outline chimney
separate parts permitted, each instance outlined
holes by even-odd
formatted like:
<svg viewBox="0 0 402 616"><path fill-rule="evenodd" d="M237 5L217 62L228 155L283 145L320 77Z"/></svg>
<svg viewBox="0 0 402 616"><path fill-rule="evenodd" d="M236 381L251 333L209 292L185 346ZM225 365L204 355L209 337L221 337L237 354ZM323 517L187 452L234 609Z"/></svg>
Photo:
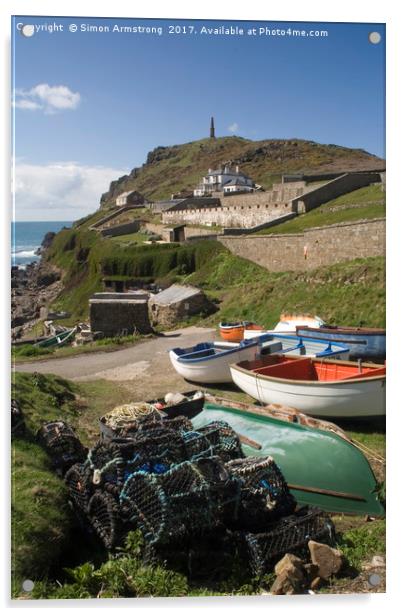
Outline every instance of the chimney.
<svg viewBox="0 0 402 616"><path fill-rule="evenodd" d="M215 118L211 117L210 130L210 137L211 139L215 139L215 134L214 119Z"/></svg>

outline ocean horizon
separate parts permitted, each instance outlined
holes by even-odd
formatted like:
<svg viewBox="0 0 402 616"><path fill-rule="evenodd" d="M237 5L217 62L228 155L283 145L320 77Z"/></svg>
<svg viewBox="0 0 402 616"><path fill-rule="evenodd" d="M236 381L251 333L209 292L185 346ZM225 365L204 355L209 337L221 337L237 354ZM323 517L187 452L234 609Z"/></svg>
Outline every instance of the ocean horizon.
<svg viewBox="0 0 402 616"><path fill-rule="evenodd" d="M12 248L11 257L11 265L15 266L24 267L29 264L40 260L40 256L34 254L39 248L46 233L53 231L57 233L64 227L71 227L74 221L12 221L12 226L11 230L12 234L11 241Z"/></svg>

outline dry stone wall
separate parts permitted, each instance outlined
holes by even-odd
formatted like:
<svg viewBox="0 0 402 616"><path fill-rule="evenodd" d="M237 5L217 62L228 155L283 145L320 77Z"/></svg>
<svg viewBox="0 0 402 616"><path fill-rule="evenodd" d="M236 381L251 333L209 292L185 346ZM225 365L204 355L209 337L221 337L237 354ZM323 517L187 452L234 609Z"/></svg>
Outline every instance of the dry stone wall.
<svg viewBox="0 0 402 616"><path fill-rule="evenodd" d="M270 271L300 271L313 269L322 266L326 266L352 259L385 255L385 219L374 219L353 223L343 223L321 228L314 228L298 234L238 236L219 236L218 240L235 255L254 262Z"/></svg>

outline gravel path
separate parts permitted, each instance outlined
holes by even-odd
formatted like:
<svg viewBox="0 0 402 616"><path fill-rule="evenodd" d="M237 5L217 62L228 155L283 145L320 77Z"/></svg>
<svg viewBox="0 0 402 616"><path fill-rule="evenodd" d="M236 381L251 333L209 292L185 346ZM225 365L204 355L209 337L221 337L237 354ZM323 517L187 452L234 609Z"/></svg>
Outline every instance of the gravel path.
<svg viewBox="0 0 402 616"><path fill-rule="evenodd" d="M181 382L185 383L176 373L171 365L167 351L177 346L188 347L202 341L209 341L215 339L215 330L211 328L203 328L194 326L169 332L161 336L117 351L92 353L56 359L47 359L23 364L15 365L15 371L27 372L52 373L71 380L84 381L103 379L111 381L142 381L145 385L144 381L173 380L178 386L177 377Z"/></svg>

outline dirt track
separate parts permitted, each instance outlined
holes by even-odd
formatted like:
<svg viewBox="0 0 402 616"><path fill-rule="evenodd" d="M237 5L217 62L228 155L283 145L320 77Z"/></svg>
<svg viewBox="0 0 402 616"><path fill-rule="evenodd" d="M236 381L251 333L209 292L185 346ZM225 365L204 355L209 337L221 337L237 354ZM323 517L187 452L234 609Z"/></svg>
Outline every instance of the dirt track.
<svg viewBox="0 0 402 616"><path fill-rule="evenodd" d="M52 373L76 381L90 381L100 379L123 382L141 382L142 388L147 389L146 384L153 386L163 384L162 388L169 384L170 388L182 389L189 386L175 371L171 365L167 351L175 346L188 347L202 341L209 341L215 338L215 330L211 328L189 327L166 333L167 334L118 351L93 353L57 359L49 359L16 365L14 370L24 372Z"/></svg>

